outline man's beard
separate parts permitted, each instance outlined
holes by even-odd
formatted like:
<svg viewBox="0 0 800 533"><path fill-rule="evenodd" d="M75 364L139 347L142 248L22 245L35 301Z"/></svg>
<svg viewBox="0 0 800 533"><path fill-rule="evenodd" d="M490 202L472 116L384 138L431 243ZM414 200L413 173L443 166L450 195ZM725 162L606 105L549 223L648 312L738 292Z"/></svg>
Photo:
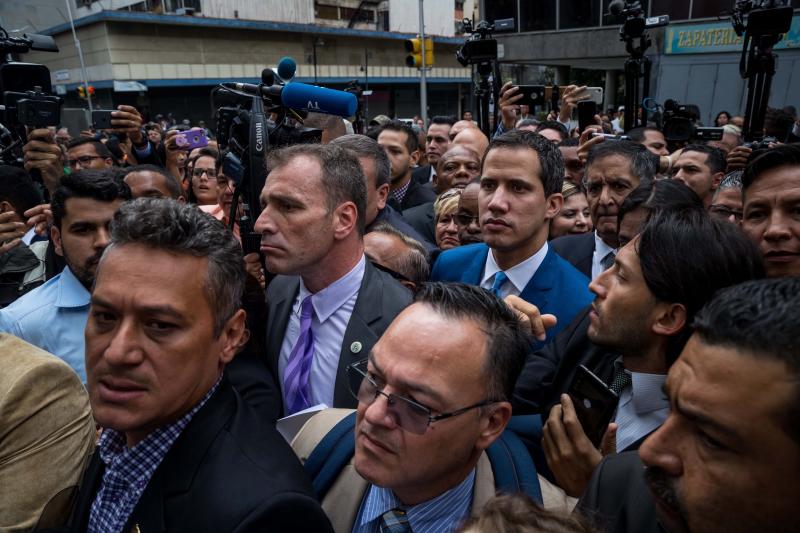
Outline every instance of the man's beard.
<svg viewBox="0 0 800 533"><path fill-rule="evenodd" d="M688 525L687 514L685 506L678 496L673 482L669 476L664 470L658 467L647 467L644 474L646 483L655 497L679 516L685 527Z"/></svg>
<svg viewBox="0 0 800 533"><path fill-rule="evenodd" d="M103 253L104 249L98 251L93 255L86 259L82 265L77 264L71 260L68 253L62 242L62 250L65 261L70 270L75 277L87 290L91 292L95 280L96 268Z"/></svg>

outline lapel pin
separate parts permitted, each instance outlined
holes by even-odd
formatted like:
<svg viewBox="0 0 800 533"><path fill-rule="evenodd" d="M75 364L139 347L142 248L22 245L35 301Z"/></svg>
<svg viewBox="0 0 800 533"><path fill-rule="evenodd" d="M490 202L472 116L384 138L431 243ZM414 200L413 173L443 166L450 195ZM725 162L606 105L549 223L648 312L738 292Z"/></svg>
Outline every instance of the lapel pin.
<svg viewBox="0 0 800 533"><path fill-rule="evenodd" d="M359 353L362 349L362 345L360 342L356 341L351 344L350 348L351 352L355 354Z"/></svg>

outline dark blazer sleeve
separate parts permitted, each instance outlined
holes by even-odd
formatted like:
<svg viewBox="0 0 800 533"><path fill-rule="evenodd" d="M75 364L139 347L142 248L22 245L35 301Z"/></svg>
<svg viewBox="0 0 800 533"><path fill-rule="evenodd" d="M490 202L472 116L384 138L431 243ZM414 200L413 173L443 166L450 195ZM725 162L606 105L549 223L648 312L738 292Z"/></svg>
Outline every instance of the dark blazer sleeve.
<svg viewBox="0 0 800 533"><path fill-rule="evenodd" d="M415 168L412 172L412 179L418 183L422 185L430 182L430 173L431 169L430 165L426 165Z"/></svg>
<svg viewBox="0 0 800 533"><path fill-rule="evenodd" d="M309 496L299 493L282 493L274 496L253 511L233 532L238 533L260 533L269 531L280 532L332 532L333 530L327 517L317 502Z"/></svg>
<svg viewBox="0 0 800 533"><path fill-rule="evenodd" d="M591 279L592 275L592 262L595 244L593 231L579 235L569 235L553 239L549 244L552 249L560 256L571 264L582 273Z"/></svg>
<svg viewBox="0 0 800 533"><path fill-rule="evenodd" d="M417 232L421 234L430 242L435 243L435 235L434 214L433 203L430 202L405 210L402 215L409 225L414 228Z"/></svg>

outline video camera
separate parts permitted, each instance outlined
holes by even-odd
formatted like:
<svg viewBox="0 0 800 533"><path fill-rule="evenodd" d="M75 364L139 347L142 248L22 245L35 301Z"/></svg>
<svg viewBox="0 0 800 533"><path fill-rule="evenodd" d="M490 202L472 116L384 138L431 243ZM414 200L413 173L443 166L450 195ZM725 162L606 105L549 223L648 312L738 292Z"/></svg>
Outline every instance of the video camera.
<svg viewBox="0 0 800 533"><path fill-rule="evenodd" d="M475 65L495 61L497 60L497 41L491 35L494 30L494 25L482 20L473 29L473 22L466 17L463 21L464 32L470 34L470 36L456 53L456 58L462 66Z"/></svg>
<svg viewBox="0 0 800 533"><path fill-rule="evenodd" d="M622 21L622 25L620 29L620 38L624 41L632 41L643 36L645 30L668 25L670 16L664 15L646 18L644 16L644 10L640 1L634 1L614 0L609 5L609 12L617 19Z"/></svg>
<svg viewBox="0 0 800 533"><path fill-rule="evenodd" d="M322 130L297 126L295 122L301 123L309 112L351 117L357 112L357 97L351 93L295 82L285 82L294 77L296 63L290 58L283 58L277 68L277 76L272 69L263 69L260 84L225 82L212 89L211 98L215 113L217 141L221 149L228 149L221 165L224 173L236 182L229 221L238 222L244 254L258 252L260 248L260 234L254 232L254 225L259 213L260 195L266 180L267 173L265 158L270 145L277 146L320 142ZM242 198L242 214L237 218L239 198Z"/></svg>
<svg viewBox="0 0 800 533"><path fill-rule="evenodd" d="M49 94L52 90L49 70L45 65L12 61L12 55L26 53L32 50L54 52L59 51L52 37L43 35L25 34L21 37L10 37L4 29L0 28L0 162L22 166L23 156L21 148L27 136L26 127L37 128L60 125L61 98Z"/></svg>
<svg viewBox="0 0 800 533"><path fill-rule="evenodd" d="M686 142L694 140L703 142L722 139L723 127L698 127L694 124L699 120L700 112L698 105L686 104L681 104L675 100L669 99L664 102L662 118L663 122L662 131L667 141L678 142Z"/></svg>

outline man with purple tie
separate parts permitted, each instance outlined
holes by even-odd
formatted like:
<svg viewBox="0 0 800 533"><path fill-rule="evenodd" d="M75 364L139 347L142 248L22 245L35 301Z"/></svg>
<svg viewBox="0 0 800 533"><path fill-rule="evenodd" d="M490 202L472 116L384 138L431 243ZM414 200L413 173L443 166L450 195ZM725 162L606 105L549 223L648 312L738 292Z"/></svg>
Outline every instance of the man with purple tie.
<svg viewBox="0 0 800 533"><path fill-rule="evenodd" d="M396 315L411 302L411 293L392 277L374 267L365 257L363 242L367 193L363 173L357 158L341 147L332 145L299 145L276 150L268 158L269 177L261 195L264 209L255 226L262 235L261 247L269 271L278 275L269 285L267 295L268 308L266 364L281 390L284 414L288 415L318 404L336 407L355 407L356 403L349 391L346 373L347 366L365 356Z"/></svg>

